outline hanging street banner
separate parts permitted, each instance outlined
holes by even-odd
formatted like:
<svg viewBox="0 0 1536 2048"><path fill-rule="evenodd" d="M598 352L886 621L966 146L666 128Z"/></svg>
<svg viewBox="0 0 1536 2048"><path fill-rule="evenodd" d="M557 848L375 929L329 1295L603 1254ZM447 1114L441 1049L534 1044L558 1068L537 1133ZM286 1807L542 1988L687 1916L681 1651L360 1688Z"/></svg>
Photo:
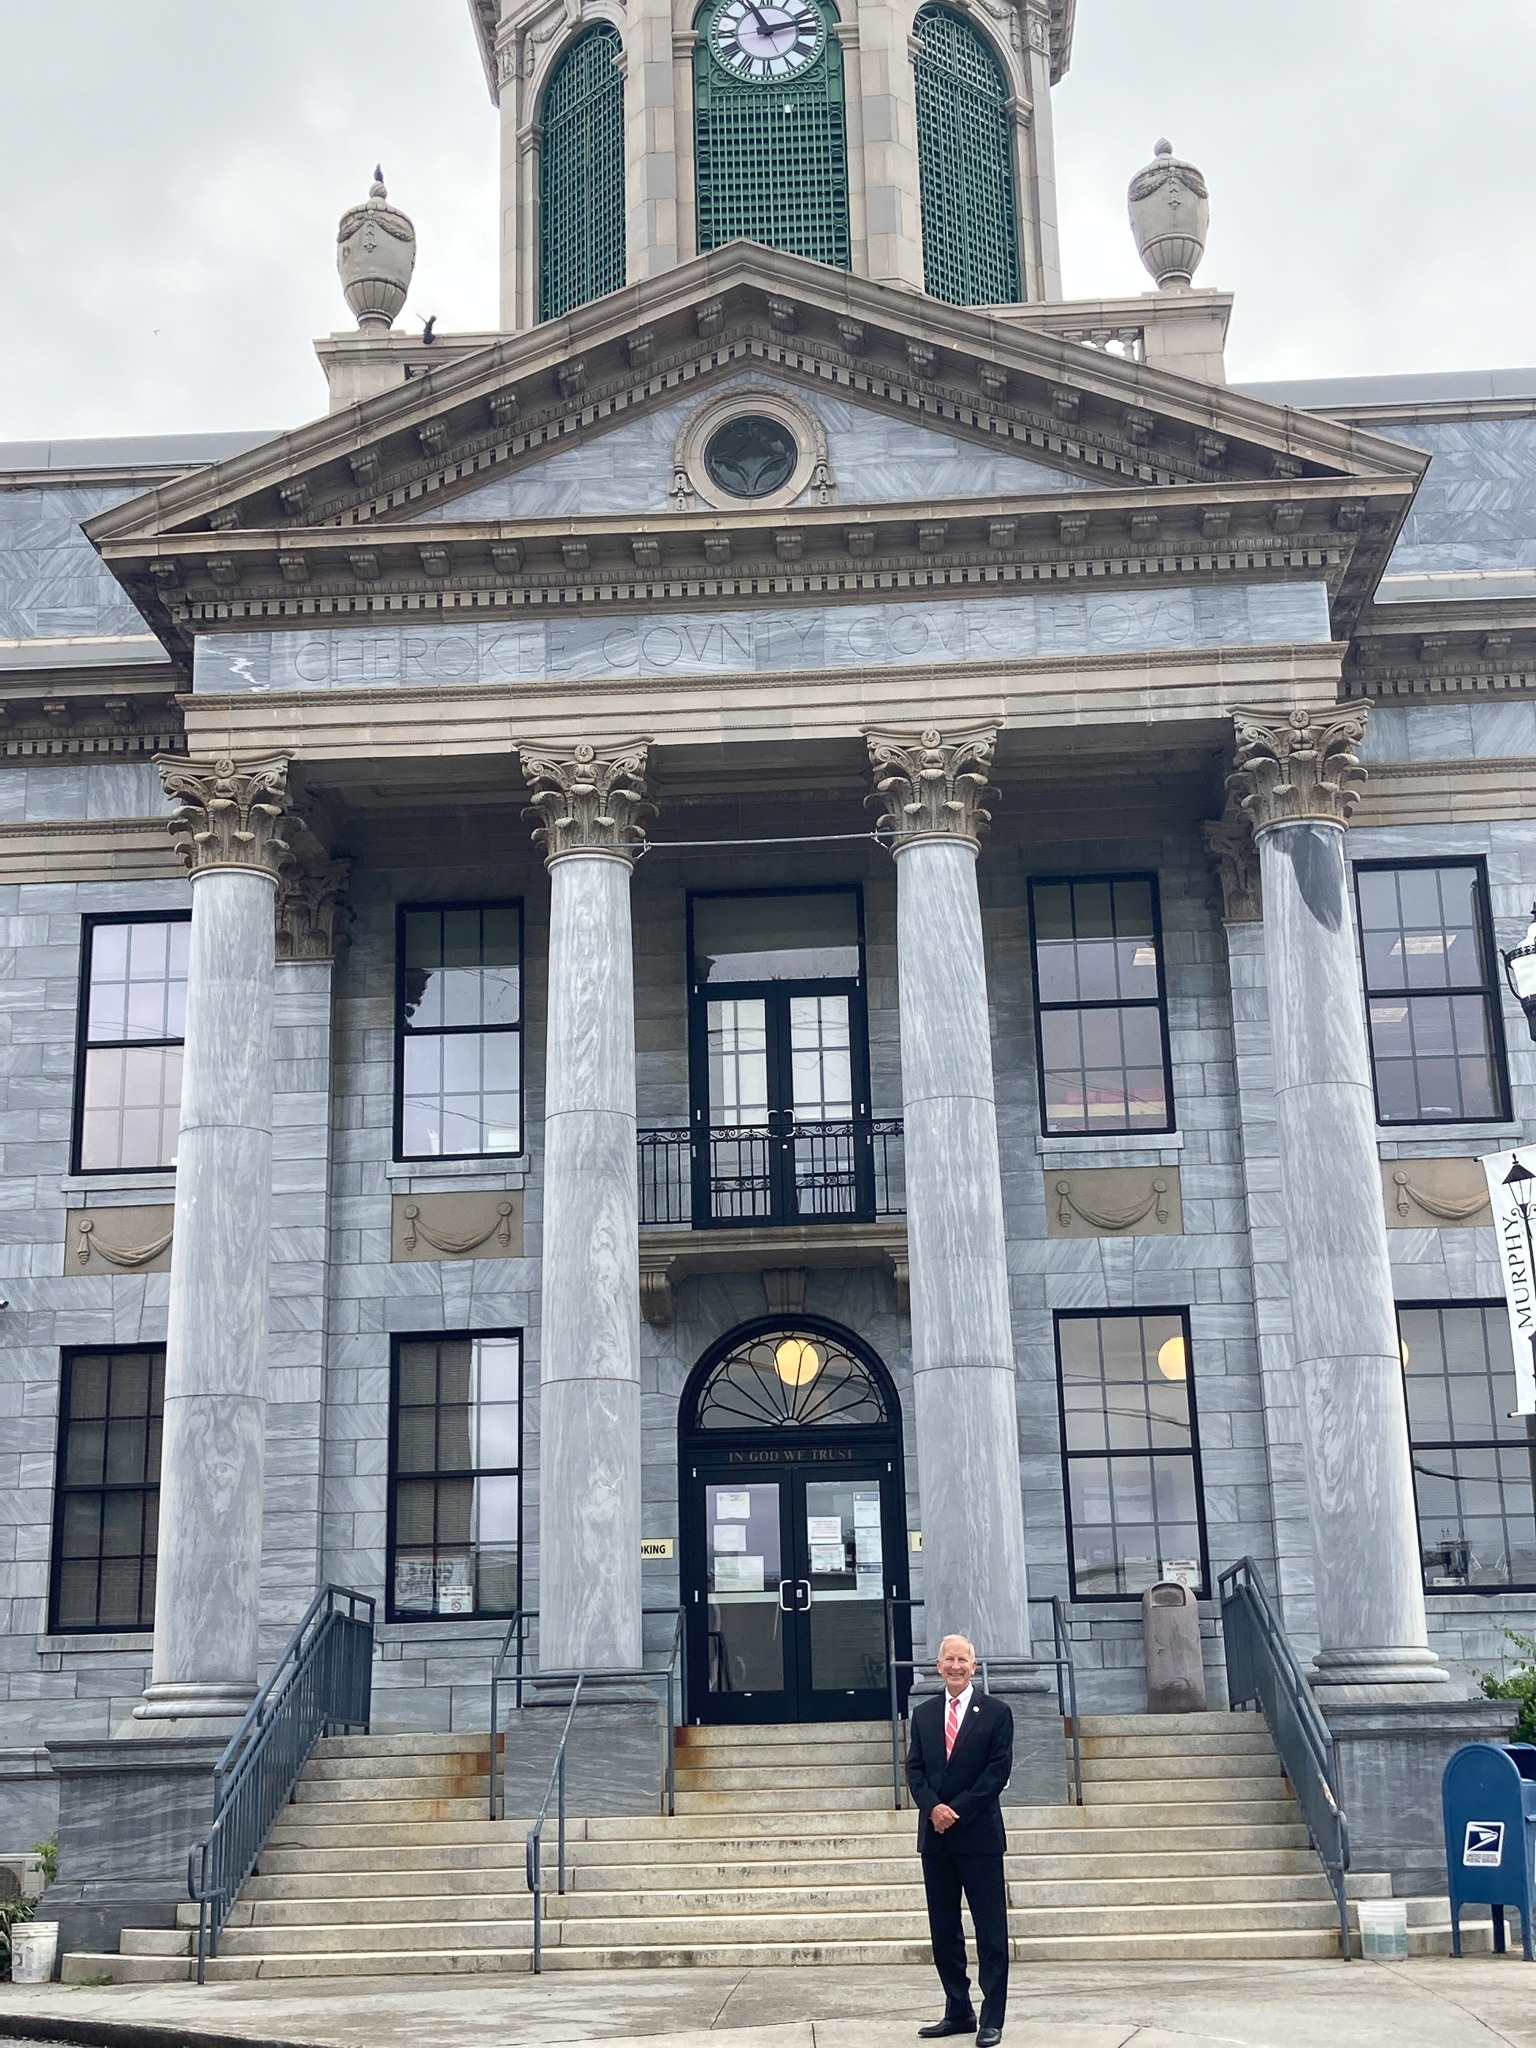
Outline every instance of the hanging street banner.
<svg viewBox="0 0 1536 2048"><path fill-rule="evenodd" d="M1482 1161L1492 1208L1512 1342L1517 1393L1516 1414L1536 1415L1536 1248L1533 1244L1533 1210L1536 1206L1536 1153L1534 1149L1526 1160L1517 1151L1486 1154Z"/></svg>

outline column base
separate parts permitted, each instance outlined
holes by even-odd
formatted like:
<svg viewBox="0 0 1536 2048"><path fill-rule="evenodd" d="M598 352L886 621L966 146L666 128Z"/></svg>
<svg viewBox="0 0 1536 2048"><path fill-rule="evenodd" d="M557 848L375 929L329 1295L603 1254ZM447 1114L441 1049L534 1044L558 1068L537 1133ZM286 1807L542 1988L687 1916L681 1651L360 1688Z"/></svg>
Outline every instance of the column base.
<svg viewBox="0 0 1536 2048"><path fill-rule="evenodd" d="M1320 1649L1307 1676L1319 1705L1382 1702L1432 1702L1451 1699L1449 1674L1436 1655L1426 1647L1409 1645Z"/></svg>
<svg viewBox="0 0 1536 2048"><path fill-rule="evenodd" d="M1433 1701L1323 1703L1324 1718L1334 1739L1340 1782L1339 1789L1349 1831L1352 1868L1359 1872L1388 1873L1397 1896L1442 1895L1448 1885L1440 1786L1445 1763L1465 1743L1506 1741L1517 1714L1516 1701L1443 1698Z"/></svg>
<svg viewBox="0 0 1536 2048"><path fill-rule="evenodd" d="M152 1682L122 1732L125 1737L227 1739L235 1733L256 1696L256 1685L248 1681Z"/></svg>

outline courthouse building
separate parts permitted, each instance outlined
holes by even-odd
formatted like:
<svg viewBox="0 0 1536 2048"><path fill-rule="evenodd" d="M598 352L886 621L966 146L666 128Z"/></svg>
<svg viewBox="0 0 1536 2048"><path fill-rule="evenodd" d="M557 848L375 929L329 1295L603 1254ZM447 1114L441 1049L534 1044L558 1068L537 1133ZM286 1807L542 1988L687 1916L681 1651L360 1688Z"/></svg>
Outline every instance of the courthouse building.
<svg viewBox="0 0 1536 2048"><path fill-rule="evenodd" d="M360 327L319 342L331 411L274 435L0 446L0 1598L0 1790L46 1827L54 1744L226 1735L319 1586L376 1597L375 1729L485 1728L490 1659L519 1608L545 1671L622 1672L665 1657L682 1606L691 1721L830 1721L885 1713L887 1602L919 1647L958 1627L995 1659L1024 1658L1063 1601L1085 1707L1142 1709L1141 1593L1163 1578L1195 1589L1219 1703L1218 1574L1252 1556L1328 1711L1443 1728L1536 1605L1532 1473L1480 1159L1533 1134L1536 1056L1499 956L1523 940L1536 874L1536 371L1231 387L1223 369L1231 296L1196 282L1207 204L1199 172L1159 144L1130 198L1154 290L1085 304L1061 298L1050 93L1071 58L1072 0L478 0L471 10L502 124L502 317L496 334L396 334L414 232L382 185L342 220L342 271Z"/></svg>

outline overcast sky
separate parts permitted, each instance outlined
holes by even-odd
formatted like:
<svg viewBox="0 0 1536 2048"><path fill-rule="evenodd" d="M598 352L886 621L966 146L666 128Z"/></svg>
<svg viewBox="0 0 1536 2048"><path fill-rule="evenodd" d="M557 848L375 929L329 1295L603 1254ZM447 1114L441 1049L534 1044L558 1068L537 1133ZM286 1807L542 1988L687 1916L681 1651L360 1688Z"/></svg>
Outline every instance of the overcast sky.
<svg viewBox="0 0 1536 2048"><path fill-rule="evenodd" d="M0 438L287 427L325 410L312 336L349 324L334 270L334 226L343 207L364 197L375 159L418 228L419 264L404 324L434 312L443 331L491 328L496 320L497 125L462 0L0 0ZM1124 187L1163 133L1206 173L1212 196L1211 243L1198 281L1237 293L1227 364L1231 380L1518 366L1536 362L1536 123L1536 5L1530 0L1079 0L1073 69L1055 95L1066 295L1088 297L1147 289L1125 222Z"/></svg>

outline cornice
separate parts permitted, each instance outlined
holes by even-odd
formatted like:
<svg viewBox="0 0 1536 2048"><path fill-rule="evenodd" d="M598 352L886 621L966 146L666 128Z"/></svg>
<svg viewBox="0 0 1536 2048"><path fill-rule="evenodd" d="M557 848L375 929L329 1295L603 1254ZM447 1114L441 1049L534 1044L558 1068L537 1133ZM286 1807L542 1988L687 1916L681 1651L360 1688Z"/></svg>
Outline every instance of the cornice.
<svg viewBox="0 0 1536 2048"><path fill-rule="evenodd" d="M1371 606L1360 620L1343 680L1343 694L1350 699L1376 700L1516 696L1536 691L1536 597L1513 597L1501 599L1427 600Z"/></svg>
<svg viewBox="0 0 1536 2048"><path fill-rule="evenodd" d="M185 679L170 669L149 685L141 668L122 676L104 675L98 670L78 672L10 672L0 679L0 758L151 758L156 752L180 753L185 745L182 717L174 691Z"/></svg>

